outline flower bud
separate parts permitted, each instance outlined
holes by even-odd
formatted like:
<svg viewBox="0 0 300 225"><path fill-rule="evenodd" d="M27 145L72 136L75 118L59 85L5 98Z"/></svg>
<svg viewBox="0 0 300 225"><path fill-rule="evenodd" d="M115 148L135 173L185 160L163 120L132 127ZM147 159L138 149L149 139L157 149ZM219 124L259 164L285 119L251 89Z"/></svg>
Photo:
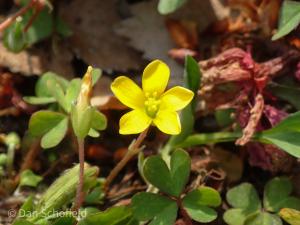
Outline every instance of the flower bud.
<svg viewBox="0 0 300 225"><path fill-rule="evenodd" d="M86 73L83 78L79 95L77 99L77 103L76 106L78 110L83 110L90 106L90 102L92 91L92 72L93 68L90 66L89 66Z"/></svg>

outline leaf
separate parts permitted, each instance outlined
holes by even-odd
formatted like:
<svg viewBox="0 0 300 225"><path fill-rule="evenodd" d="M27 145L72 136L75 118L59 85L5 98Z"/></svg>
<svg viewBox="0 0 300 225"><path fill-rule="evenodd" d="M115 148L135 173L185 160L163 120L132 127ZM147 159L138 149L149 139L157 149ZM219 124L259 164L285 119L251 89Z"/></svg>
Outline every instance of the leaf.
<svg viewBox="0 0 300 225"><path fill-rule="evenodd" d="M43 9L38 15L25 34L29 44L31 45L44 39L51 36L53 32L53 19L51 14L50 14L48 9ZM33 15L33 10L29 10L23 17L23 21L21 22L24 24L24 28L25 27Z"/></svg>
<svg viewBox="0 0 300 225"><path fill-rule="evenodd" d="M41 182L43 178L42 177L35 174L30 170L26 170L22 172L20 178L20 182L19 186L24 186L37 187L37 185Z"/></svg>
<svg viewBox="0 0 300 225"><path fill-rule="evenodd" d="M51 79L47 81L47 87L49 90L51 94L56 100L63 109L65 112L69 112L68 109L70 104L67 103L65 96L64 88L55 80Z"/></svg>
<svg viewBox="0 0 300 225"><path fill-rule="evenodd" d="M293 113L291 114L274 127L272 129L265 131L265 133L269 132L270 133L276 132L289 131L293 131L300 132L300 120L299 122L300 116L300 110L299 112Z"/></svg>
<svg viewBox="0 0 300 225"><path fill-rule="evenodd" d="M67 215L61 216L61 214L57 220L54 220L56 221L50 224L52 225L74 225L76 221L76 219L71 215Z"/></svg>
<svg viewBox="0 0 300 225"><path fill-rule="evenodd" d="M189 135L193 132L194 123L195 119L194 117L195 107L195 102L197 94L200 84L200 78L201 76L198 63L191 56L187 56L185 59L184 77L185 87L189 89L194 92L194 98L191 103L182 110L181 115L181 122L182 126L181 133L178 135L172 136L169 140L165 147L166 148L172 148L175 146L174 145L178 144L184 140Z"/></svg>
<svg viewBox="0 0 300 225"><path fill-rule="evenodd" d="M100 135L100 133L94 129L92 128L91 127L88 133L88 136L95 138L99 137Z"/></svg>
<svg viewBox="0 0 300 225"><path fill-rule="evenodd" d="M1 153L0 156L0 167L3 166L5 166L7 163L7 157L8 159L7 154L3 153Z"/></svg>
<svg viewBox="0 0 300 225"><path fill-rule="evenodd" d="M216 110L215 113L215 117L217 122L220 127L224 127L228 126L234 122L234 120L231 116L231 115L234 111L234 109L230 109L232 108L228 109L224 109Z"/></svg>
<svg viewBox="0 0 300 225"><path fill-rule="evenodd" d="M278 31L272 38L273 41L279 39L284 36L291 32L291 31L297 27L300 21L300 4L299 2L286 0L287 1L284 1L282 6L279 21L279 26Z"/></svg>
<svg viewBox="0 0 300 225"><path fill-rule="evenodd" d="M247 219L244 224L245 225L282 225L282 221L281 220L277 215L273 215L266 212L260 212L258 213L253 215L248 218Z"/></svg>
<svg viewBox="0 0 300 225"><path fill-rule="evenodd" d="M263 143L276 145L278 147L284 151L295 157L300 158L300 132L282 131L274 131L274 133L272 129L270 130L264 131L257 135L257 140Z"/></svg>
<svg viewBox="0 0 300 225"><path fill-rule="evenodd" d="M28 221L24 219L19 219L15 221L14 221L12 225L35 225L35 224Z"/></svg>
<svg viewBox="0 0 300 225"><path fill-rule="evenodd" d="M46 191L42 196L36 207L36 213L38 217L51 213L60 209L64 206L70 204L74 199L77 187L78 181L79 165L77 165L72 168L64 172ZM99 170L98 167L92 167L85 163L84 178L84 186L86 190L96 181Z"/></svg>
<svg viewBox="0 0 300 225"><path fill-rule="evenodd" d="M265 188L264 195L264 208L271 212L278 212L281 208L285 208L287 207L291 208L300 209L300 199L295 198L293 197L289 197L292 191L292 184L288 178L286 177L276 177L267 183Z"/></svg>
<svg viewBox="0 0 300 225"><path fill-rule="evenodd" d="M22 19L18 18L15 23L5 30L3 40L4 46L9 50L15 53L17 53L21 51L26 47L27 43L26 36L23 30Z"/></svg>
<svg viewBox="0 0 300 225"><path fill-rule="evenodd" d="M268 91L269 89L272 93L274 95L290 103L298 110L300 110L300 102L296 100L298 99L297 98L300 94L300 89L295 87L293 87L286 85L272 84L268 86Z"/></svg>
<svg viewBox="0 0 300 225"><path fill-rule="evenodd" d="M230 225L244 225L244 223L249 215L251 215L252 212L253 214L252 210L243 209L237 208L227 210L223 215L223 218L226 223Z"/></svg>
<svg viewBox="0 0 300 225"><path fill-rule="evenodd" d="M220 196L218 192L214 189L209 187L201 187L197 189L190 192L185 196L183 200L183 204L184 208L193 220L203 223L211 222L217 218L217 214L215 210L214 210L209 207L216 207L220 205L222 201Z"/></svg>
<svg viewBox="0 0 300 225"><path fill-rule="evenodd" d="M29 196L22 205L20 209L19 208L18 217L21 218L26 218L28 214L29 216L30 214L34 209L34 207L33 196Z"/></svg>
<svg viewBox="0 0 300 225"><path fill-rule="evenodd" d="M187 0L160 0L158 6L158 10L162 15L171 13L175 11L183 5L186 1Z"/></svg>
<svg viewBox="0 0 300 225"><path fill-rule="evenodd" d="M152 220L151 225L157 225L161 224L168 225L173 225L177 216L177 212L178 208L176 202L166 197L156 194L143 192L135 195L132 199L132 207L134 215L138 220L143 221L147 221Z"/></svg>
<svg viewBox="0 0 300 225"><path fill-rule="evenodd" d="M37 97L53 97L51 92L48 88L48 82L52 80L53 83L59 83L59 85L64 89L62 90L66 90L69 85L69 81L68 81L62 77L55 73L51 72L46 72L40 77L36 84L35 88L35 92Z"/></svg>
<svg viewBox="0 0 300 225"><path fill-rule="evenodd" d="M90 204L88 205L95 204L101 204L103 203L103 199L104 195L103 188L99 186L99 187L94 188L85 198L85 203Z"/></svg>
<svg viewBox="0 0 300 225"><path fill-rule="evenodd" d="M277 125L271 129L258 133L255 135L254 139L259 141L263 143L273 144L290 154L296 157L300 157L300 112L296 112L296 113L291 114Z"/></svg>
<svg viewBox="0 0 300 225"><path fill-rule="evenodd" d="M80 221L78 225L100 225L98 224L105 225L120 225L124 224L126 225L129 220L131 219L132 215L132 213L129 207L124 206L120 206L118 207L114 207L110 208L105 211L89 215L87 217Z"/></svg>
<svg viewBox="0 0 300 225"><path fill-rule="evenodd" d="M77 78L78 79L72 79L66 91L65 100L65 101L67 108L67 112L70 112L72 104L74 104L80 92L81 84L81 79Z"/></svg>
<svg viewBox="0 0 300 225"><path fill-rule="evenodd" d="M106 116L99 111L95 109L93 112L92 118L92 122L91 127L96 130L102 130L106 129L107 125L107 121Z"/></svg>
<svg viewBox="0 0 300 225"><path fill-rule="evenodd" d="M232 207L237 208L245 209L249 209L253 211L257 210L261 208L261 204L259 198L255 189L252 184L248 183L243 183L229 190L226 195L226 198L228 202Z"/></svg>
<svg viewBox="0 0 300 225"><path fill-rule="evenodd" d="M46 149L49 148L55 147L57 145L62 141L66 134L68 129L68 118L65 118L62 120L54 127L43 136L41 140L41 146Z"/></svg>
<svg viewBox="0 0 300 225"><path fill-rule="evenodd" d="M152 184L163 192L167 193L173 196L178 197L182 192L188 180L189 175L190 171L191 161L189 155L185 151L181 150L175 150L171 157L170 170L164 160L159 156L152 156L146 159L144 165L143 169L145 178Z"/></svg>
<svg viewBox="0 0 300 225"><path fill-rule="evenodd" d="M64 114L56 112L44 110L42 110L32 114L32 115L29 122L29 130L32 135L37 136L41 136L48 132L49 131L58 124L64 119L67 117Z"/></svg>
<svg viewBox="0 0 300 225"><path fill-rule="evenodd" d="M300 211L299 211L292 209L288 208L284 208L280 210L279 215L288 223L292 225L300 225Z"/></svg>
<svg viewBox="0 0 300 225"><path fill-rule="evenodd" d="M218 132L214 133L210 133L194 134L189 136L181 143L176 146L176 147L180 147L184 148L194 146L208 144L226 142L230 142L234 141L242 135L241 132Z"/></svg>
<svg viewBox="0 0 300 225"><path fill-rule="evenodd" d="M56 99L52 97L40 97L30 96L26 96L22 98L24 99L23 100L28 103L34 105L40 105L44 104L55 103L56 101Z"/></svg>

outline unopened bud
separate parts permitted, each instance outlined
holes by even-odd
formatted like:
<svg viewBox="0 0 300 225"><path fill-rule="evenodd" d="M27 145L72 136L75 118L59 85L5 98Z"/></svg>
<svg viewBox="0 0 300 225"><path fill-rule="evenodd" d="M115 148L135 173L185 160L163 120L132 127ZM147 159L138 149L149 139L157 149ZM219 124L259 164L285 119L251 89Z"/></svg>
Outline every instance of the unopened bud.
<svg viewBox="0 0 300 225"><path fill-rule="evenodd" d="M77 104L76 105L79 110L83 110L90 106L90 101L92 93L92 72L93 68L90 66L89 66L86 73L83 78L82 81L80 92L77 100Z"/></svg>

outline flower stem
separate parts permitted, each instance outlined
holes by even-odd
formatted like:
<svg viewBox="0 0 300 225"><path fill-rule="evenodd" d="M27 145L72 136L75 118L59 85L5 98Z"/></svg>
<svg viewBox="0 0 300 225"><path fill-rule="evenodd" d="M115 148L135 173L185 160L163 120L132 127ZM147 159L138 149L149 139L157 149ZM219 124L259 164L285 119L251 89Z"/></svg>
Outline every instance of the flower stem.
<svg viewBox="0 0 300 225"><path fill-rule="evenodd" d="M112 182L123 168L124 168L130 159L132 159L133 156L137 155L140 151L140 146L143 141L147 135L148 129L147 129L141 133L140 134L136 140L137 141L134 141L133 145L129 147L127 152L120 162L115 166L106 179L104 186L104 190L107 191L109 187Z"/></svg>
<svg viewBox="0 0 300 225"><path fill-rule="evenodd" d="M76 197L75 202L74 211L78 211L82 205L84 198L83 186L84 184L84 139L78 138L77 139L78 144L79 162L80 166L79 173L79 181L78 183Z"/></svg>

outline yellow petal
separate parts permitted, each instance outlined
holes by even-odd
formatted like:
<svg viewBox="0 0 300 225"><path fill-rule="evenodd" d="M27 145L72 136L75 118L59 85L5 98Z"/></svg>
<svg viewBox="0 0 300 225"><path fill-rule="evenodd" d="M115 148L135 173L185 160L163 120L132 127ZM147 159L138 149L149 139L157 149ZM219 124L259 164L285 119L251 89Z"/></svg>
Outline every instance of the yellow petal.
<svg viewBox="0 0 300 225"><path fill-rule="evenodd" d="M182 109L188 105L191 101L193 99L194 93L188 89L178 86L177 86L170 89L162 95L161 100L161 104L160 106L162 110L166 110L165 109L172 111L177 111Z"/></svg>
<svg viewBox="0 0 300 225"><path fill-rule="evenodd" d="M169 80L170 74L170 70L168 66L166 64L159 60L155 60L148 64L147 66L144 70L142 78L142 84L144 92L152 93L157 92L158 95L162 94L167 86Z"/></svg>
<svg viewBox="0 0 300 225"><path fill-rule="evenodd" d="M156 126L163 132L167 134L173 135L177 135L178 134L181 132L181 126L179 116L176 112L172 111L162 110L160 110L157 114L153 121Z"/></svg>
<svg viewBox="0 0 300 225"><path fill-rule="evenodd" d="M152 119L147 116L146 113L141 110L134 110L132 111L131 111L122 116L120 120L120 128L119 133L122 134L135 134L143 132L146 129L151 125Z"/></svg>
<svg viewBox="0 0 300 225"><path fill-rule="evenodd" d="M137 84L127 77L125 76L122 76L118 77L113 81L111 85L111 89L114 94L118 99L121 102L125 105L133 109L141 108L145 105L144 104L145 99L144 94L141 89Z"/></svg>

